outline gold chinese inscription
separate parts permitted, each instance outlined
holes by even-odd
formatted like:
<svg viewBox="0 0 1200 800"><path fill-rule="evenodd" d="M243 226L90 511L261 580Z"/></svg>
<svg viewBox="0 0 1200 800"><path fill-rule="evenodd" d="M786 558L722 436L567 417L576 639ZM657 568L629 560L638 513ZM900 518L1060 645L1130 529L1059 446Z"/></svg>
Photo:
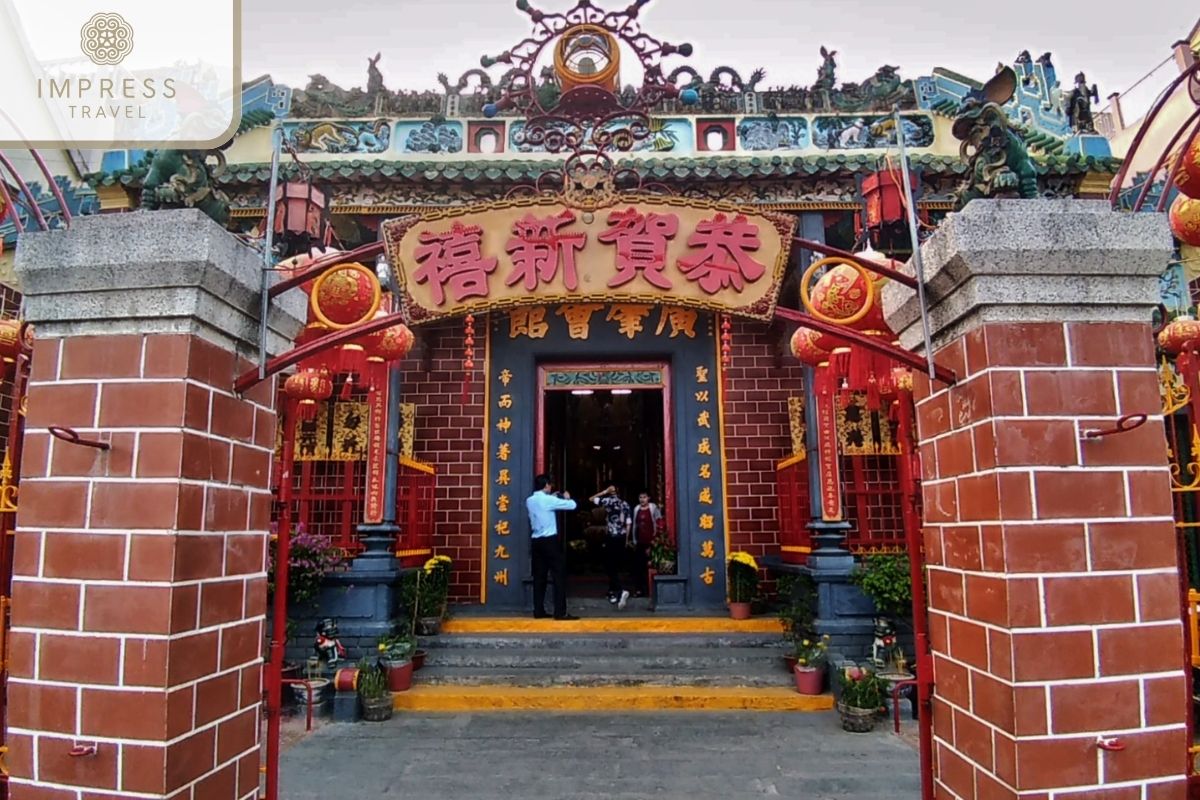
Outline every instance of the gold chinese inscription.
<svg viewBox="0 0 1200 800"><path fill-rule="evenodd" d="M508 520L501 520L493 527L496 533L501 536L507 536L511 533Z"/></svg>
<svg viewBox="0 0 1200 800"><path fill-rule="evenodd" d="M796 396L788 397L788 411L790 432L792 444L792 455L801 455L806 453L805 436L806 428L804 404L804 397Z"/></svg>
<svg viewBox="0 0 1200 800"><path fill-rule="evenodd" d="M702 542L700 554L702 558L711 559L715 557L715 543L711 538Z"/></svg>
<svg viewBox="0 0 1200 800"><path fill-rule="evenodd" d="M509 560L510 555L505 545L502 544L497 546L493 554L495 558L503 560Z"/></svg>
<svg viewBox="0 0 1200 800"><path fill-rule="evenodd" d="M508 586L509 582L509 571L507 568L494 572L493 579L496 584L503 586Z"/></svg>
<svg viewBox="0 0 1200 800"><path fill-rule="evenodd" d="M651 314L652 310L649 306L632 304L618 304L611 307L605 321L617 320L618 324L618 332L632 340L639 333L643 331L642 320Z"/></svg>
<svg viewBox="0 0 1200 800"><path fill-rule="evenodd" d="M506 513L508 512L511 500L507 494L501 494L497 499L496 504L497 508L500 513Z"/></svg>
<svg viewBox="0 0 1200 800"><path fill-rule="evenodd" d="M590 323L592 315L605 307L600 304L566 304L557 309L556 314L565 318L568 325L568 334L571 339L586 340L590 335Z"/></svg>
<svg viewBox="0 0 1200 800"><path fill-rule="evenodd" d="M496 479L496 484L503 486L508 486L511 482L510 470L507 468L500 469Z"/></svg>
<svg viewBox="0 0 1200 800"><path fill-rule="evenodd" d="M509 324L510 330L509 335L512 340L523 335L531 339L540 339L545 337L549 330L549 324L545 322L546 308L542 306L534 306L530 307L516 308L509 311Z"/></svg>
<svg viewBox="0 0 1200 800"><path fill-rule="evenodd" d="M695 310L672 307L663 307L656 331L656 335L661 335L665 327L669 322L670 328L669 338L675 338L682 334L689 338L695 338L695 326L699 315Z"/></svg>
<svg viewBox="0 0 1200 800"><path fill-rule="evenodd" d="M710 567L706 567L701 575L701 579L705 585L710 586L714 584L715 578L715 571Z"/></svg>

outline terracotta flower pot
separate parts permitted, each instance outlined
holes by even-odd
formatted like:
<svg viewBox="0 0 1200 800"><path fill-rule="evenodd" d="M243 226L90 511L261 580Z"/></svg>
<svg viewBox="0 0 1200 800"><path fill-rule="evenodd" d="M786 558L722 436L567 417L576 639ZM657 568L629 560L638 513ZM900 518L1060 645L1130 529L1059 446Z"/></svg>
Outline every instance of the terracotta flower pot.
<svg viewBox="0 0 1200 800"><path fill-rule="evenodd" d="M414 665L411 659L399 662L386 662L388 687L393 692L403 692L411 688Z"/></svg>
<svg viewBox="0 0 1200 800"><path fill-rule="evenodd" d="M393 713L393 699L389 692L380 697L370 698L359 698L362 709L362 720L367 721L383 721L391 718Z"/></svg>
<svg viewBox="0 0 1200 800"><path fill-rule="evenodd" d="M421 649L416 649L412 657L412 662L414 671L418 671L424 667L427 654L425 650Z"/></svg>
<svg viewBox="0 0 1200 800"><path fill-rule="evenodd" d="M730 602L729 606L731 618L737 620L745 620L750 618L751 614L751 604L748 602Z"/></svg>
<svg viewBox="0 0 1200 800"><path fill-rule="evenodd" d="M841 720L843 730L858 733L868 733L873 731L876 723L877 709L866 709L848 706L843 703L838 703L837 707Z"/></svg>
<svg viewBox="0 0 1200 800"><path fill-rule="evenodd" d="M824 673L822 668L796 665L793 672L798 693L805 695L820 695L823 689Z"/></svg>

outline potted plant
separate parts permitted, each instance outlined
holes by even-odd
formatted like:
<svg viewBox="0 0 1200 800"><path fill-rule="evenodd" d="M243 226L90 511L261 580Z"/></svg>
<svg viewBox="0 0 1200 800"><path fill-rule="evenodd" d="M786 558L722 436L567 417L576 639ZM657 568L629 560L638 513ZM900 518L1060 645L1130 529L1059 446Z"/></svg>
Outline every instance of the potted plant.
<svg viewBox="0 0 1200 800"><path fill-rule="evenodd" d="M837 706L843 729L850 732L865 733L874 730L876 717L884 702L885 694L885 683L871 670L859 667L846 667L840 675L841 696Z"/></svg>
<svg viewBox="0 0 1200 800"><path fill-rule="evenodd" d="M412 658L415 648L415 641L411 635L406 632L395 632L379 639L377 645L380 661L387 675L388 688L394 692L406 691L411 688L414 665Z"/></svg>
<svg viewBox="0 0 1200 800"><path fill-rule="evenodd" d="M388 687L388 679L385 671L379 663L372 663L370 659L364 658L359 662L356 688L362 710L362 719L368 721L383 721L391 718L393 711L392 695Z"/></svg>
<svg viewBox="0 0 1200 800"><path fill-rule="evenodd" d="M445 618L451 565L451 560L448 556L438 555L430 558L416 575L415 627L417 632L424 635L436 635L439 631L441 621Z"/></svg>
<svg viewBox="0 0 1200 800"><path fill-rule="evenodd" d="M904 554L875 554L865 558L851 575L851 582L873 601L879 616L895 620L908 619L912 612L912 592L910 557Z"/></svg>
<svg viewBox="0 0 1200 800"><path fill-rule="evenodd" d="M795 651L796 663L793 672L798 693L808 695L818 695L822 693L824 686L825 667L830 636L826 635L819 638L803 639L798 643Z"/></svg>
<svg viewBox="0 0 1200 800"><path fill-rule="evenodd" d="M777 583L778 598L781 604L778 613L783 631L783 637L791 646L789 650L783 657L787 671L792 673L796 665L796 652L802 640L817 638L813 628L815 620L815 585L810 576L781 575Z"/></svg>
<svg viewBox="0 0 1200 800"><path fill-rule="evenodd" d="M308 534L302 523L291 537L288 564L288 604L290 609L307 607L315 610L325 576L339 567L344 562L344 551L332 544L330 537ZM277 537L273 536L271 540L268 569L268 597L273 596L274 589L277 543Z"/></svg>
<svg viewBox="0 0 1200 800"><path fill-rule="evenodd" d="M739 550L730 555L728 561L728 578L730 614L733 619L746 619L750 618L751 604L756 593L758 581L758 565L752 555Z"/></svg>
<svg viewBox="0 0 1200 800"><path fill-rule="evenodd" d="M651 543L649 550L649 559L651 567L657 573L663 575L675 575L677 568L677 551L666 532L665 527L660 525Z"/></svg>

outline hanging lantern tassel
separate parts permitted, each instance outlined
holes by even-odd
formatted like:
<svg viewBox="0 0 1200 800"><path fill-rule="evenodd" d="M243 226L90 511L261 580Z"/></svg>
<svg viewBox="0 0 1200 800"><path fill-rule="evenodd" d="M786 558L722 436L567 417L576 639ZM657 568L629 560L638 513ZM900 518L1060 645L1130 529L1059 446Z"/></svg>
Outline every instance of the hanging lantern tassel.
<svg viewBox="0 0 1200 800"><path fill-rule="evenodd" d="M728 368L731 364L732 341L731 324L728 316L723 316L722 329L722 364L724 368Z"/></svg>
<svg viewBox="0 0 1200 800"><path fill-rule="evenodd" d="M468 315L465 320L464 335L464 377L461 404L466 406L474 364L474 315Z"/></svg>

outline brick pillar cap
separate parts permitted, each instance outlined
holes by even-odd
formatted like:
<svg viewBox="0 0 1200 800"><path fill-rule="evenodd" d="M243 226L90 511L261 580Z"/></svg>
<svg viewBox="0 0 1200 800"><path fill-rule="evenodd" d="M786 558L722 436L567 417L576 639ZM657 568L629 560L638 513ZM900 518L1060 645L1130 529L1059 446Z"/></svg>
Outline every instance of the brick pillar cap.
<svg viewBox="0 0 1200 800"><path fill-rule="evenodd" d="M191 333L256 358L259 334L261 257L197 209L183 209L77 217L69 229L25 234L19 239L14 266L23 288L27 319L34 323L40 338L93 334ZM297 289L275 298L268 316L268 353L284 352L306 321L306 297Z"/></svg>
<svg viewBox="0 0 1200 800"><path fill-rule="evenodd" d="M927 299L934 350L988 322L1071 321L1150 321L1152 310L1160 303L1159 278L1173 255L1173 243L1165 214L1113 212L1105 200L1016 200L974 200L961 211L948 216L921 249L927 286ZM924 350L916 292L890 282L880 293L886 318L907 349ZM903 269L913 275L911 261Z"/></svg>

